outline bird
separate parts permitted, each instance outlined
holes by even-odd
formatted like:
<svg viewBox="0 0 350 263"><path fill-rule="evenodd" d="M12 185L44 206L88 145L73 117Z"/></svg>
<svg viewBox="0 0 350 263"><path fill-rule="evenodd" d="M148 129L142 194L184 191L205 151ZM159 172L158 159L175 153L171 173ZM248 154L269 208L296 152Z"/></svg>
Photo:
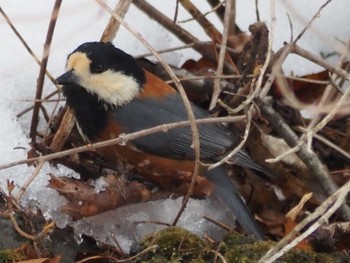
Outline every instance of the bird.
<svg viewBox="0 0 350 263"><path fill-rule="evenodd" d="M65 72L55 80L61 87L67 106L73 110L78 129L84 139L90 142L97 142L115 138L122 134L131 133L164 124L188 120L188 116L180 94L172 87L156 76L140 67L134 57L119 49L110 42L97 42L84 42L68 55ZM136 169L142 176L158 184L160 188L170 190L176 186L183 187L182 191L187 192L195 164L195 153L192 144L192 132L190 127L186 126L155 133L129 141L124 144L114 145L99 149L99 153L109 162L124 161ZM209 194L214 197L234 214L237 220L246 232L253 235L258 239L263 239L263 234L260 228L227 172L223 165L213 169L201 168L194 187L193 196L202 198ZM200 145L200 160L206 163L218 161L234 147L234 138L239 137L233 134L221 123L198 124L198 130ZM240 150L234 157L235 165L246 167L265 172L266 169L254 161L244 150ZM191 107L196 119L201 119L211 117L210 113L191 102Z"/></svg>

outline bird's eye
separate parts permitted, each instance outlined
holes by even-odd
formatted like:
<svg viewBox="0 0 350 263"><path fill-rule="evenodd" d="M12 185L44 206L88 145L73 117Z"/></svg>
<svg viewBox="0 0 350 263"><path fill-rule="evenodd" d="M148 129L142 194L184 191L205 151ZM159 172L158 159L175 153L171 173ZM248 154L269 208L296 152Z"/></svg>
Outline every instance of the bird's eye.
<svg viewBox="0 0 350 263"><path fill-rule="evenodd" d="M102 73L104 71L104 67L102 65L98 64L99 65L94 65L91 69L92 73Z"/></svg>

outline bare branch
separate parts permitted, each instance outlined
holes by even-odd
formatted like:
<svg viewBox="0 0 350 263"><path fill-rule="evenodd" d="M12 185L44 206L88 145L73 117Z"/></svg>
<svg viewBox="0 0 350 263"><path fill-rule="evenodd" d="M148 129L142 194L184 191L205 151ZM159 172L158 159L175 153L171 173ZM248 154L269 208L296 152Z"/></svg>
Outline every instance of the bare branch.
<svg viewBox="0 0 350 263"><path fill-rule="evenodd" d="M112 15L102 35L101 40L103 42L108 42L112 41L115 37L117 32L118 32L120 25L120 24ZM120 0L122 1L118 1L114 11L114 13L123 18L127 12L132 1L133 0Z"/></svg>
<svg viewBox="0 0 350 263"><path fill-rule="evenodd" d="M315 177L317 178L325 192L330 195L337 191L338 187L329 175L326 169L317 156L314 151L310 151L304 143L300 147L298 155L308 167ZM298 145L300 141L298 137L294 132L285 122L281 116L271 107L266 104L261 100L257 98L256 101L265 117L271 125L287 143L290 147L294 147ZM341 209L343 219L350 220L350 211L349 207L344 203Z"/></svg>
<svg viewBox="0 0 350 263"><path fill-rule="evenodd" d="M224 62L226 54L226 50L227 42L229 31L229 23L231 22L231 18L232 12L231 13L232 5L232 0L227 0L226 3L225 13L224 20L223 36L222 37L218 63L217 69L215 73L215 75L222 75L224 66ZM214 84L212 97L209 108L211 110L215 107L216 103L221 91L220 83L220 79L214 79Z"/></svg>
<svg viewBox="0 0 350 263"><path fill-rule="evenodd" d="M310 215L301 222L286 236L281 240L260 259L258 263L271 263L273 262L286 253L308 236L314 232L317 228L326 223L329 219L344 202L347 196L350 191L350 182L348 182L328 198L317 208L315 212ZM300 233L308 224L311 224L305 232L300 234Z"/></svg>
<svg viewBox="0 0 350 263"><path fill-rule="evenodd" d="M47 65L50 51L50 48L55 27L62 0L56 0L54 6L51 16L49 25L43 51L43 58L41 63L40 70L37 82L37 86L35 98L37 100L40 100L42 96L44 82ZM32 143L36 143L36 135L39 117L39 113L41 102L37 101L34 104L33 112L30 130L30 136Z"/></svg>

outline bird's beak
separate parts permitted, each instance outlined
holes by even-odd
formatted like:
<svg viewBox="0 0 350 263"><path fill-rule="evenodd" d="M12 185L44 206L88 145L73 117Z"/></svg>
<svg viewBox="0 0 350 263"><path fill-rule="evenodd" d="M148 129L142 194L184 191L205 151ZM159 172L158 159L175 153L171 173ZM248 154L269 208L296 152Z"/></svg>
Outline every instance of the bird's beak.
<svg viewBox="0 0 350 263"><path fill-rule="evenodd" d="M78 84L79 80L79 79L74 73L71 69L60 76L56 79L57 83L61 85Z"/></svg>

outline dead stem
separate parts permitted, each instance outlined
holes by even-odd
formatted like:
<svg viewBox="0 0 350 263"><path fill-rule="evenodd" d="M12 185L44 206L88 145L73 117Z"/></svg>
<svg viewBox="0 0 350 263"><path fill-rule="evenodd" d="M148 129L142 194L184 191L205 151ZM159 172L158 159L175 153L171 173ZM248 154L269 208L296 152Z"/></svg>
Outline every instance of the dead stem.
<svg viewBox="0 0 350 263"><path fill-rule="evenodd" d="M59 152L38 157L21 160L1 165L0 166L0 170L6 169L23 164L30 164L35 162L44 161L49 161L73 154L110 146L115 144L119 144L123 142L129 141L148 135L158 132L166 132L171 129L174 129L180 127L185 127L190 125L190 121L184 121L175 123L165 124L147 129L133 133L127 134L122 135L117 138L97 143L92 144L88 144L83 146ZM197 125L200 124L210 123L231 122L242 121L247 117L243 115L239 116L220 117L201 119L195 121Z"/></svg>
<svg viewBox="0 0 350 263"><path fill-rule="evenodd" d="M333 194L338 188L334 181L330 178L326 169L313 150L309 151L305 143L302 143L298 152L298 155L308 167L312 173L319 181L324 191L329 195ZM264 116L269 122L273 128L287 143L291 147L298 146L300 141L299 138L278 113L271 107L259 99L255 99L260 108ZM349 207L345 204L342 205L341 210L342 217L346 220L350 220L350 211Z"/></svg>
<svg viewBox="0 0 350 263"><path fill-rule="evenodd" d="M103 42L109 42L113 40L115 38L120 26L120 24L112 15L102 35L101 40ZM114 13L123 18L129 9L132 0L124 0L122 1L118 1L114 11Z"/></svg>
<svg viewBox="0 0 350 263"><path fill-rule="evenodd" d="M217 69L215 73L215 75L222 75L224 66L224 62L226 55L226 49L229 31L229 23L231 22L232 18L230 17L232 14L231 10L233 6L232 4L232 0L227 0L226 3L224 21L223 35L222 36ZM219 96L221 92L220 81L220 79L214 79L214 83L212 97L209 108L209 110L212 110L216 105Z"/></svg>
<svg viewBox="0 0 350 263"><path fill-rule="evenodd" d="M35 98L36 100L40 100L42 96L45 76L48 61L52 39L54 32L55 27L61 4L62 0L56 0L54 6L51 16L49 25L44 46L43 55L42 62L41 60L40 70L37 82L37 86ZM31 142L34 143L36 142L36 136L37 128L39 120L39 112L41 104L40 102L35 102L34 105L32 118L30 130L30 134Z"/></svg>
<svg viewBox="0 0 350 263"><path fill-rule="evenodd" d="M301 222L286 236L281 240L260 259L258 263L268 263L273 262L283 255L289 251L308 236L314 232L317 228L326 223L329 219L342 205L348 194L350 190L350 182L348 182L334 193L328 198L311 214ZM302 233L301 232L307 225L308 227L306 231Z"/></svg>

